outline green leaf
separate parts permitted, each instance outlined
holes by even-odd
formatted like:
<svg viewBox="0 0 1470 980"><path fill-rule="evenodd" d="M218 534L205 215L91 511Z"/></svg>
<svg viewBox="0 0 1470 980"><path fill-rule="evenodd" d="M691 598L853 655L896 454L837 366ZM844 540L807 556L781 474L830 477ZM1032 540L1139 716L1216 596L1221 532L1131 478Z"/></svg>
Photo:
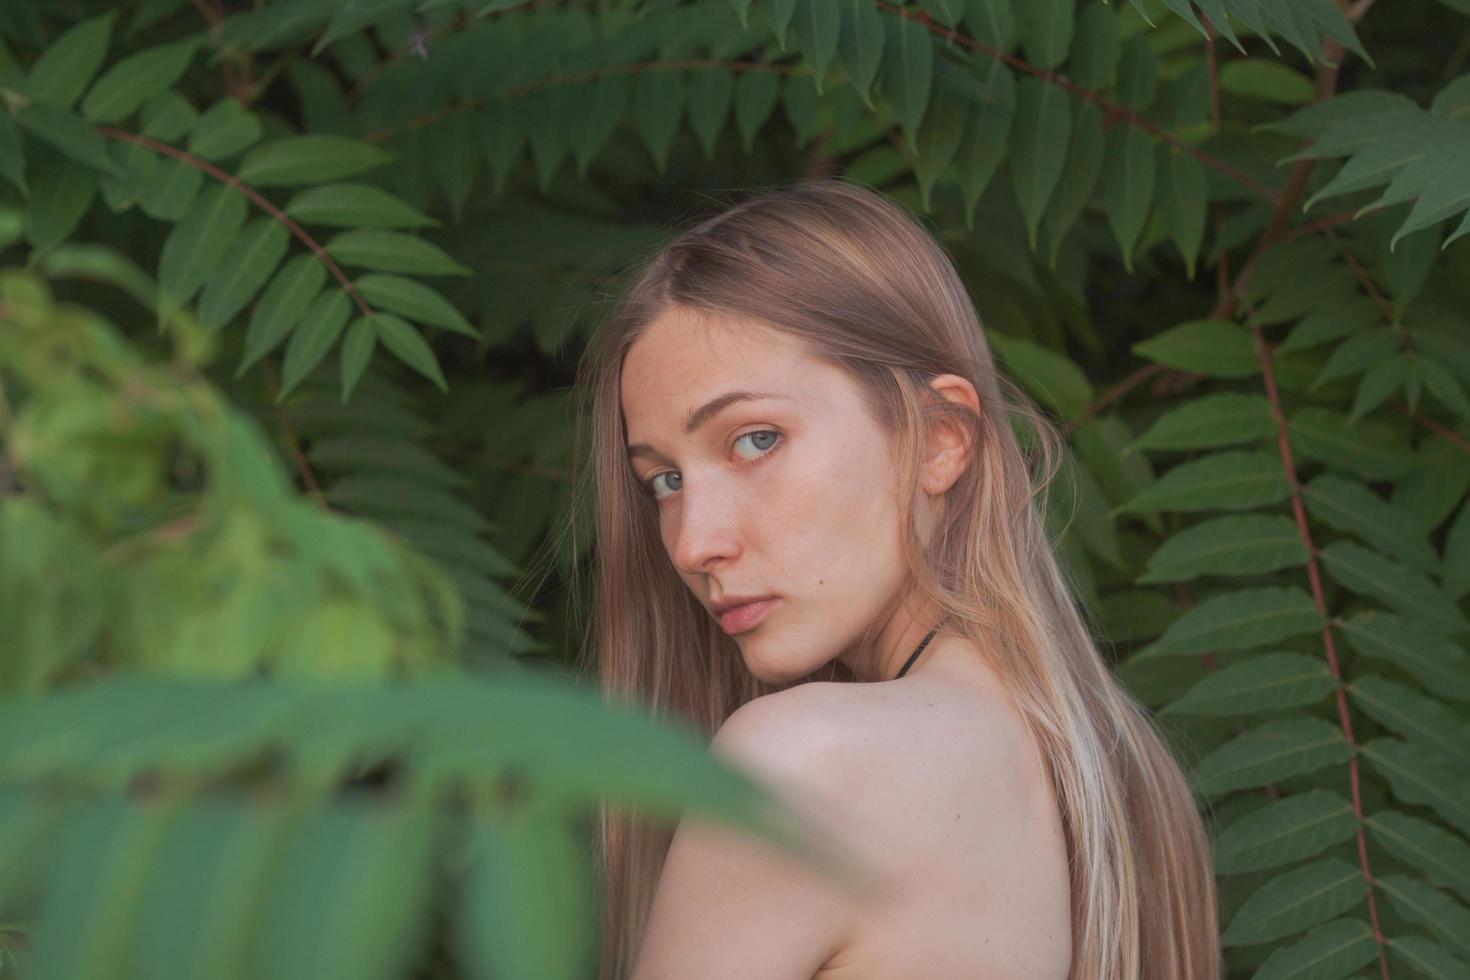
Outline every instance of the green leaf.
<svg viewBox="0 0 1470 980"><path fill-rule="evenodd" d="M1416 935L1406 935L1392 941L1389 948L1392 954L1391 961L1404 962L1430 980L1459 980L1470 973L1470 965L1456 957L1443 947L1423 937Z"/></svg>
<svg viewBox="0 0 1470 980"><path fill-rule="evenodd" d="M981 71L986 73L984 80L988 88L997 94L998 102L981 104L972 108L964 139L959 150L955 169L965 205L967 228L973 229L974 210L980 198L1007 154L1014 113L1015 89L1014 77L1006 66L997 60L992 60Z"/></svg>
<svg viewBox="0 0 1470 980"><path fill-rule="evenodd" d="M836 53L842 20L838 5L831 0L797 0L793 20L797 45L806 63L810 66L816 91L821 94L823 78Z"/></svg>
<svg viewBox="0 0 1470 980"><path fill-rule="evenodd" d="M971 105L968 101L942 91L935 93L932 103L921 124L916 138L917 152L914 168L920 191L921 206L927 211L931 206L931 194L934 183L948 170L961 141Z"/></svg>
<svg viewBox="0 0 1470 980"><path fill-rule="evenodd" d="M1074 30L1075 0L1027 0L1019 6L1020 40L1028 62L1041 69L1053 69L1059 67L1066 59L1072 40Z"/></svg>
<svg viewBox="0 0 1470 980"><path fill-rule="evenodd" d="M756 70L740 73L736 81L734 106L736 123L741 139L743 151L748 155L752 153L755 136L766 123L774 108L781 92L780 78L772 71Z"/></svg>
<svg viewBox="0 0 1470 980"><path fill-rule="evenodd" d="M419 332L406 322L393 314L379 312L371 318L378 338L388 350L404 363L432 381L442 391L447 391L447 385L432 349Z"/></svg>
<svg viewBox="0 0 1470 980"><path fill-rule="evenodd" d="M1445 541L1443 564L1443 587L1446 593L1456 599L1463 598L1470 589L1470 501L1462 506L1451 526Z"/></svg>
<svg viewBox="0 0 1470 980"><path fill-rule="evenodd" d="M633 79L631 116L636 131L654 159L658 172L663 173L667 169L668 158L684 112L686 81L684 72L676 70L640 71Z"/></svg>
<svg viewBox="0 0 1470 980"><path fill-rule="evenodd" d="M1326 620L1315 606L1311 597L1299 588L1271 586L1233 591L1205 599L1186 611L1153 643L1133 655L1139 657L1259 649L1286 638L1320 631Z"/></svg>
<svg viewBox="0 0 1470 980"><path fill-rule="evenodd" d="M284 137L251 149L241 161L238 174L242 181L255 186L272 186L320 183L355 175L382 165L393 159L393 155L361 140L327 134L311 134Z"/></svg>
<svg viewBox="0 0 1470 980"><path fill-rule="evenodd" d="M1316 718L1270 721L1228 741L1205 757L1190 776L1197 792L1213 796L1234 790L1252 788L1317 771L1327 766L1345 763L1353 755L1353 749L1336 726ZM1266 941L1290 933L1278 933L1258 939L1241 939L1242 933L1257 934L1256 929L1237 928L1232 920L1233 941L1244 942ZM1256 914L1246 914L1244 905L1236 918L1244 923L1256 920ZM1296 928L1304 928L1314 923L1304 922ZM1280 876L1275 881L1287 880L1287 876Z"/></svg>
<svg viewBox="0 0 1470 980"><path fill-rule="evenodd" d="M340 336L352 312L352 305L344 290L333 289L321 293L306 310L299 325L292 334L286 350L277 402L282 401L312 370L327 354Z"/></svg>
<svg viewBox="0 0 1470 980"><path fill-rule="evenodd" d="M340 367L341 383L341 402L346 404L371 360L376 345L377 333L371 320L359 316L350 326L342 346ZM314 444L313 452L318 448Z"/></svg>
<svg viewBox="0 0 1470 980"><path fill-rule="evenodd" d="M25 92L32 101L44 102L64 109L73 106L103 63L110 41L116 14L114 10L79 22L67 30L40 55L31 69L25 85Z"/></svg>
<svg viewBox="0 0 1470 980"><path fill-rule="evenodd" d="M420 275L472 275L472 269L456 261L437 246L417 236L391 231L371 229L356 229L336 234L325 246L329 254L342 265L363 267L375 271L404 273Z"/></svg>
<svg viewBox="0 0 1470 980"><path fill-rule="evenodd" d="M1233 875L1268 870L1315 857L1331 846L1353 838L1357 834L1358 823L1351 804L1337 793L1320 790L1311 790L1269 803L1232 823L1219 834L1213 845L1215 870L1219 875Z"/></svg>
<svg viewBox="0 0 1470 980"><path fill-rule="evenodd" d="M1155 550L1149 559L1146 572L1135 580L1137 584L1184 581L1204 575L1254 575L1305 564L1308 556L1299 530L1293 521L1283 516L1240 515L1213 518L1176 533Z"/></svg>
<svg viewBox="0 0 1470 980"><path fill-rule="evenodd" d="M1227 450L1210 454L1176 466L1133 498L1117 508L1115 512L1144 514L1163 511L1246 510L1280 502L1290 497L1290 486L1278 458L1266 452Z"/></svg>
<svg viewBox="0 0 1470 980"><path fill-rule="evenodd" d="M727 71L707 70L692 73L689 81L687 109L691 128L698 139L706 162L713 161L719 136L723 131L732 109L735 87L735 73ZM578 143L579 178L585 176L582 160L589 161L606 142L607 135L601 126L590 125L589 118L585 121Z"/></svg>
<svg viewBox="0 0 1470 980"><path fill-rule="evenodd" d="M891 106L903 132L905 141L911 151L917 152L917 132L929 102L934 69L933 46L928 32L918 21L902 18L885 36L885 46L879 82L880 91Z"/></svg>
<svg viewBox="0 0 1470 980"><path fill-rule="evenodd" d="M1264 395L1227 392L1222 392L1193 399L1170 409L1127 447L1129 452L1139 449L1174 450L1215 448L1243 443L1254 443L1272 436L1277 430L1268 399Z"/></svg>
<svg viewBox="0 0 1470 980"><path fill-rule="evenodd" d="M1022 386L1042 403L1054 409L1065 418L1073 418L1083 413L1094 398L1094 392L1084 373L1068 358L1032 341L991 333L988 338L991 345L1003 360L1006 368Z"/></svg>
<svg viewBox="0 0 1470 980"><path fill-rule="evenodd" d="M73 112L41 102L33 102L17 113L15 118L37 138L47 143L65 155L105 173L121 176L115 161L108 152L104 138Z"/></svg>
<svg viewBox="0 0 1470 980"><path fill-rule="evenodd" d="M1394 810L1384 810L1371 815L1366 821L1366 826L1374 841L1394 856L1420 871L1435 885L1454 889L1465 899L1470 900L1470 844L1431 821Z"/></svg>
<svg viewBox="0 0 1470 980"><path fill-rule="evenodd" d="M1397 562L1379 555L1350 541L1338 541L1320 550L1319 556L1327 572L1343 587L1357 594L1377 598L1397 610L1427 625L1449 632L1457 632L1470 627L1455 603L1421 574Z"/></svg>
<svg viewBox="0 0 1470 980"><path fill-rule="evenodd" d="M38 251L44 251L67 239L76 228L95 200L97 191L97 175L93 170L70 158L61 158L56 165L43 170L32 189L25 213L26 218L25 235Z"/></svg>
<svg viewBox="0 0 1470 980"><path fill-rule="evenodd" d="M19 130L9 112L0 111L0 176L11 182L20 192L23 197L29 197L29 189L25 176L25 154Z"/></svg>
<svg viewBox="0 0 1470 980"><path fill-rule="evenodd" d="M1443 756L1420 745L1389 737L1374 738L1360 747L1361 754L1390 785L1395 798L1405 803L1427 806L1462 834L1470 834L1470 788L1464 781L1462 769Z"/></svg>
<svg viewBox="0 0 1470 980"><path fill-rule="evenodd" d="M479 334L457 309L436 291L418 282L401 276L379 273L370 273L359 277L354 284L369 303L425 324L440 327L462 335L478 339Z"/></svg>
<svg viewBox="0 0 1470 980"><path fill-rule="evenodd" d="M1374 674L1365 674L1354 679L1347 688L1354 704L1389 731L1431 748L1464 766L1470 767L1470 742L1466 741L1469 725L1444 703Z"/></svg>
<svg viewBox="0 0 1470 980"><path fill-rule="evenodd" d="M188 213L170 232L164 241L159 260L159 281L162 293L176 303L188 302L220 265L225 252L245 222L247 211L245 199L235 188L219 183L202 191Z"/></svg>
<svg viewBox="0 0 1470 980"><path fill-rule="evenodd" d="M189 136L188 148L191 153L204 159L215 161L224 160L244 150L258 141L262 134L262 126L257 116L245 109L233 97L225 97L199 116Z"/></svg>
<svg viewBox="0 0 1470 980"><path fill-rule="evenodd" d="M108 124L119 122L132 114L147 100L172 86L184 72L202 41L200 36L130 54L119 61L93 83L80 107L83 116L94 123Z"/></svg>
<svg viewBox="0 0 1470 980"><path fill-rule="evenodd" d="M1108 133L1101 182L1110 226L1119 244L1126 271L1131 271L1135 246L1151 208L1156 180L1156 156L1152 137L1136 127L1116 124Z"/></svg>
<svg viewBox="0 0 1470 980"><path fill-rule="evenodd" d="M1136 35L1123 44L1117 72L1117 94L1122 104L1136 112L1142 112L1150 107L1157 93L1159 72L1158 58L1154 53L1146 37ZM1133 126L1120 127L1135 131Z"/></svg>
<svg viewBox="0 0 1470 980"><path fill-rule="evenodd" d="M251 222L231 243L222 260L220 267L205 285L198 309L199 323L207 329L217 330L241 311L249 300L268 280L284 256L291 236L284 226L271 217L261 217Z"/></svg>
<svg viewBox="0 0 1470 980"><path fill-rule="evenodd" d="M342 227L382 228L393 229L434 226L438 222L390 193L372 185L356 183L339 183L305 190L293 195L284 212L303 224Z"/></svg>
<svg viewBox="0 0 1470 980"><path fill-rule="evenodd" d="M1186 264L1188 279L1194 281L1197 260L1204 234L1208 201L1208 184L1204 167L1192 154L1160 143L1159 152L1163 159L1159 201L1167 227Z"/></svg>
<svg viewBox="0 0 1470 980"><path fill-rule="evenodd" d="M327 272L315 254L304 254L288 260L263 292L252 313L245 338L245 350L235 377L239 377L253 364L273 349L290 331L305 313L325 284Z"/></svg>
<svg viewBox="0 0 1470 980"><path fill-rule="evenodd" d="M1070 96L1058 86L1027 75L1017 86L1010 170L1016 194L1026 221L1029 245L1035 250L1039 224L1059 180L1067 159L1072 123Z"/></svg>
<svg viewBox="0 0 1470 980"><path fill-rule="evenodd" d="M1220 65L1219 74L1221 90L1232 95L1285 105L1307 105L1314 100L1314 88L1310 79L1276 60L1249 57L1228 59Z"/></svg>
<svg viewBox="0 0 1470 980"><path fill-rule="evenodd" d="M294 823L284 841L259 907L259 941L253 945L258 952L261 974L282 980L331 977L389 980L411 968L415 950L428 934L436 816L423 805L399 803L387 806L360 799L323 806Z"/></svg>
<svg viewBox="0 0 1470 980"><path fill-rule="evenodd" d="M1378 958L1379 946L1369 925L1358 919L1342 918L1321 925L1311 930L1299 942L1275 949L1253 976L1251 980L1324 980L1328 978L1340 978Z"/></svg>
<svg viewBox="0 0 1470 980"><path fill-rule="evenodd" d="M484 965L476 977L578 977L596 970L589 953L593 945L589 931L596 918L596 891L583 856L586 843L565 818L555 814L484 814L474 822L469 853L466 914L456 920L456 945L465 962Z"/></svg>
<svg viewBox="0 0 1470 980"><path fill-rule="evenodd" d="M1443 941L1449 944L1462 956L1470 956L1470 910L1436 888L1402 874L1380 875L1374 884L1389 900L1396 911L1406 919L1426 926Z"/></svg>
<svg viewBox="0 0 1470 980"><path fill-rule="evenodd" d="M861 0L837 0L841 20L837 50L849 83L870 110L876 108L871 97L872 85L881 64L886 41L885 24L875 5Z"/></svg>
<svg viewBox="0 0 1470 980"><path fill-rule="evenodd" d="M973 0L967 5L964 20L975 39L994 47L1010 51L1017 36L1017 27L1012 0Z"/></svg>
<svg viewBox="0 0 1470 980"><path fill-rule="evenodd" d="M1095 104L1084 102L1079 106L1069 147L1068 158L1055 193L1048 205L1042 225L1047 246L1049 264L1055 269L1060 247L1067 233L1093 198L1103 167L1105 136L1101 110Z"/></svg>
<svg viewBox="0 0 1470 980"><path fill-rule="evenodd" d="M1323 473L1302 488L1303 501L1312 517L1338 530L1355 535L1378 550L1392 554L1426 573L1436 572L1439 560L1420 527L1400 507L1385 500L1361 483L1330 473Z"/></svg>
<svg viewBox="0 0 1470 980"><path fill-rule="evenodd" d="M1411 621L1381 610L1366 610L1339 621L1338 625L1353 650L1361 655L1389 661L1415 677L1425 689L1461 702L1470 702L1470 656L1455 643L1417 621Z"/></svg>
<svg viewBox="0 0 1470 980"><path fill-rule="evenodd" d="M1168 367L1224 378L1256 377L1262 371L1251 334L1231 320L1187 320L1150 339L1134 343L1130 349L1138 355Z"/></svg>
<svg viewBox="0 0 1470 980"><path fill-rule="evenodd" d="M333 42L346 37L385 19L387 15L404 12L421 4L413 0L345 0L335 6L335 11L325 29L312 46L310 54L314 59Z"/></svg>
<svg viewBox="0 0 1470 980"><path fill-rule="evenodd" d="M1167 705L1161 712L1194 715L1233 716L1280 710L1318 703L1337 686L1337 681L1322 660L1298 654L1282 652L1255 656L1221 668L1209 674L1189 689L1183 697Z"/></svg>
<svg viewBox="0 0 1470 980"><path fill-rule="evenodd" d="M1085 90L1101 90L1108 87L1119 60L1120 44L1115 10L1101 0L1093 0L1078 14L1076 26L1076 42L1071 56L1070 73L1073 80Z"/></svg>
<svg viewBox="0 0 1470 980"><path fill-rule="evenodd" d="M1414 465L1403 436L1394 429L1371 420L1361 420L1355 424L1349 423L1343 414L1326 408L1309 406L1295 410L1288 418L1289 442L1294 453L1349 471L1370 481L1392 480L1404 475Z"/></svg>

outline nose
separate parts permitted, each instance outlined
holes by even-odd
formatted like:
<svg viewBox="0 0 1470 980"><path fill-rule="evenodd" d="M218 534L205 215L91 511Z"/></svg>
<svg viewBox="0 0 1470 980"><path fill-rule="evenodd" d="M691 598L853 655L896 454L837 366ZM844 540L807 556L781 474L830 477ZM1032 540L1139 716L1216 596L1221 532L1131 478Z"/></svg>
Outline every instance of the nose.
<svg viewBox="0 0 1470 980"><path fill-rule="evenodd" d="M718 562L735 558L739 553L737 502L732 495L722 492L716 486L691 487L686 484L680 495L677 522L672 531L671 560L680 572L691 575L708 573Z"/></svg>

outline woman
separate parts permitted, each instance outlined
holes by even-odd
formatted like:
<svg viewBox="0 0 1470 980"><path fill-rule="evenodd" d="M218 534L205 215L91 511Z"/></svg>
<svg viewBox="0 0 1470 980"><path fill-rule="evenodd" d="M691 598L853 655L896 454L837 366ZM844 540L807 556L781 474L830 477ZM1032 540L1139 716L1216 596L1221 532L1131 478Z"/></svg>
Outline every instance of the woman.
<svg viewBox="0 0 1470 980"><path fill-rule="evenodd" d="M743 835L688 818L673 832L604 812L599 842L607 895L602 976L650 980L728 978L1219 978L1220 962L1209 842L1180 770L1141 709L1109 674L1071 597L1044 529L1040 496L1055 471L1057 433L996 372L979 320L951 261L913 217L882 195L837 179L820 177L757 193L680 234L641 267L590 348L578 379L592 466L582 492L595 494L597 561L590 646L606 690L713 732L712 753L749 769L790 806L860 857L881 887L852 892Z"/></svg>

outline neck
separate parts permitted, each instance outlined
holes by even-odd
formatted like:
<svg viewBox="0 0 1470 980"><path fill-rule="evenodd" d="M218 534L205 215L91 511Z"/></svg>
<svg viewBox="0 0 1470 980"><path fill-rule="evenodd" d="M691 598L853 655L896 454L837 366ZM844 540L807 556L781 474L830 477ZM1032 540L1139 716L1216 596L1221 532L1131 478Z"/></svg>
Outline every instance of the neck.
<svg viewBox="0 0 1470 980"><path fill-rule="evenodd" d="M919 610L906 607L895 612L885 624L874 641L865 647L846 652L839 657L849 668L857 680L865 682L893 680L918 645L943 616L942 610L934 603L925 603ZM910 676L928 660L944 631L942 625L904 676Z"/></svg>

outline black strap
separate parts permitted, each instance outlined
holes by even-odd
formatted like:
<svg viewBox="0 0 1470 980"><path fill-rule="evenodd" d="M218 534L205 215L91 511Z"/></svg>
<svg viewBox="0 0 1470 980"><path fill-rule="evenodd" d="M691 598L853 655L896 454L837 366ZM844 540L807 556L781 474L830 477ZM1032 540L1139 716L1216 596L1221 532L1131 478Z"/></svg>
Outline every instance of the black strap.
<svg viewBox="0 0 1470 980"><path fill-rule="evenodd" d="M941 618L917 646L894 679L903 677L947 619L947 616Z"/></svg>

